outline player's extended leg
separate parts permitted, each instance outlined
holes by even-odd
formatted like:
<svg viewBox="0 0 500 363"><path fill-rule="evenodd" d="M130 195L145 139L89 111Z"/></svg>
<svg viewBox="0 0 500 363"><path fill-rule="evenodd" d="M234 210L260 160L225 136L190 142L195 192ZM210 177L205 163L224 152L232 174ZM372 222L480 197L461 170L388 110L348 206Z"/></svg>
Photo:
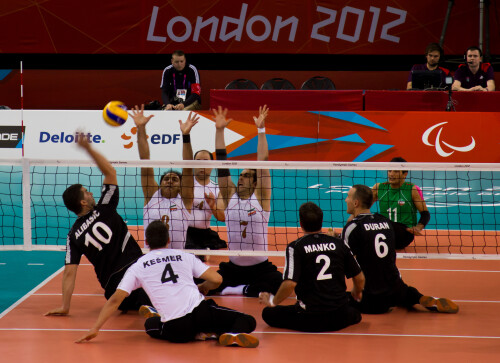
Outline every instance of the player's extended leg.
<svg viewBox="0 0 500 363"><path fill-rule="evenodd" d="M356 324L361 321L361 315L359 311L347 305L334 311L316 312L307 312L299 306L299 304L294 305L270 307L264 308L262 314L263 320L270 326L275 327L308 332L315 332L334 331L342 329L350 325Z"/></svg>
<svg viewBox="0 0 500 363"><path fill-rule="evenodd" d="M437 298L423 295L414 287L405 285L406 286L402 291L402 301L397 305L404 306L409 308L413 307L419 310L425 310L434 311L442 313L457 313L459 309L458 305L452 301L446 298Z"/></svg>
<svg viewBox="0 0 500 363"><path fill-rule="evenodd" d="M216 304L213 300L209 299L202 302L193 313L196 326L200 332L209 333L214 333L219 335L219 341L221 345L231 345L235 344L244 347L257 347L259 343L257 338L248 334L255 330L256 324L255 318L250 315L239 312Z"/></svg>

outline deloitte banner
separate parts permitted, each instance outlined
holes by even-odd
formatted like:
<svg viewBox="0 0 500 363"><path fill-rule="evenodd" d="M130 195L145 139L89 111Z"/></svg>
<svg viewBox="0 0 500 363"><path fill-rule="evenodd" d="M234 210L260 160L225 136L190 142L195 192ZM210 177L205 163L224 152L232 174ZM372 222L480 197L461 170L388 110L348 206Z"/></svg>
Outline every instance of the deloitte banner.
<svg viewBox="0 0 500 363"><path fill-rule="evenodd" d="M139 160L137 145L136 129L132 118L129 118L125 124L119 127L111 127L102 120L102 111L47 110L26 110L23 115L25 130L24 156L29 158L42 159L86 160L88 155L75 144L79 137L87 137L92 144L110 160ZM148 138L152 160L182 160L182 137L179 126L179 120L185 120L190 112L184 111L167 112L157 111L146 112L155 115L147 125ZM199 122L192 130L191 137L194 151L204 149L214 152L215 129L214 122L201 115ZM19 111L13 111L5 110L0 113L0 133L4 133L6 137L20 139L21 116ZM6 140L5 145L12 145L9 150L0 139L0 158L21 158L20 142L16 146L12 140ZM226 142L229 145L240 140L242 136L228 129L225 134Z"/></svg>

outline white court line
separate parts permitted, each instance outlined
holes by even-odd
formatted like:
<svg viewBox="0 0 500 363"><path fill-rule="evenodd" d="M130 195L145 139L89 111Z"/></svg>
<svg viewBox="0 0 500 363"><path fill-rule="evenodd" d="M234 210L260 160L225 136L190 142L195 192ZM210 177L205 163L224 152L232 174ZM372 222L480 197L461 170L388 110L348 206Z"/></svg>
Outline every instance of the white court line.
<svg viewBox="0 0 500 363"><path fill-rule="evenodd" d="M316 336L320 335L341 336L358 336L381 337L393 337L426 338L444 338L467 339L500 339L500 336L481 336L463 335L465 336L457 335L438 335L416 334L400 334L378 333L353 333L331 332L314 333L302 332L297 332L293 331L287 332L282 331L278 332L262 331L255 331L251 334L266 334L289 335L311 335ZM89 329L56 329L22 328L0 328L0 331L40 331L63 332L85 332ZM144 332L144 330L102 329L99 332L126 332L124 333L133 332L133 333L140 332Z"/></svg>
<svg viewBox="0 0 500 363"><path fill-rule="evenodd" d="M33 296L62 296L62 293L34 293ZM101 294L89 294L73 293L72 296L89 296L93 297L96 296L100 297L104 297L104 292Z"/></svg>
<svg viewBox="0 0 500 363"><path fill-rule="evenodd" d="M64 266L63 266L47 278L25 295L1 313L0 314L0 319L2 318L21 303L32 295L46 284L64 269Z"/></svg>
<svg viewBox="0 0 500 363"><path fill-rule="evenodd" d="M0 265L6 265L6 263L0 263Z"/></svg>
<svg viewBox="0 0 500 363"><path fill-rule="evenodd" d="M28 266L44 266L44 263L27 263Z"/></svg>
<svg viewBox="0 0 500 363"><path fill-rule="evenodd" d="M453 269L433 269L429 268L425 269L421 268L397 268L401 271L423 271L444 272L467 272L496 273L500 273L500 271L496 270L473 270Z"/></svg>

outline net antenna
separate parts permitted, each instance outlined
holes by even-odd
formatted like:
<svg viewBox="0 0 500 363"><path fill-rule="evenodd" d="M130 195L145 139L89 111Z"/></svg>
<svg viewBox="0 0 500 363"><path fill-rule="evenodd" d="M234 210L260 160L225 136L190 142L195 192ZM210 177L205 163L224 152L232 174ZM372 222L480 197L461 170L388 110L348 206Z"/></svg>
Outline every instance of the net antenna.
<svg viewBox="0 0 500 363"><path fill-rule="evenodd" d="M20 64L20 89L21 115L21 124L22 130L21 128L22 136L22 157L24 157L24 140L25 136L24 125L23 108L24 109L23 104L24 100L23 91L23 62L21 59Z"/></svg>

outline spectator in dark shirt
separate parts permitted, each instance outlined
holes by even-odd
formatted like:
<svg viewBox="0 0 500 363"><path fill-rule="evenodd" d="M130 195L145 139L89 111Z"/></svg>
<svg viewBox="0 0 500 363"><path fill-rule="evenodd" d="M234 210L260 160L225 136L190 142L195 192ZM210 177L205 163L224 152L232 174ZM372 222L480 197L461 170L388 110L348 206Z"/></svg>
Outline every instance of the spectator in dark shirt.
<svg viewBox="0 0 500 363"><path fill-rule="evenodd" d="M201 108L201 90L199 73L195 66L186 62L184 51L178 50L172 54L171 64L164 69L163 73L161 86L162 92L162 100L165 106L165 110L197 110Z"/></svg>
<svg viewBox="0 0 500 363"><path fill-rule="evenodd" d="M477 46L472 46L467 49L465 56L466 64L461 64L455 73L452 88L455 91L495 91L494 71L490 63L482 63L482 52Z"/></svg>
<svg viewBox="0 0 500 363"><path fill-rule="evenodd" d="M441 75L441 85L444 87L446 84L445 78L450 75L450 71L447 69L439 66L439 62L442 61L443 55L443 50L439 44L435 43L430 43L426 48L425 52L426 60L427 60L425 64L417 64L413 66L409 74L407 82L407 90L412 89L412 71L429 70L427 71L439 72Z"/></svg>

